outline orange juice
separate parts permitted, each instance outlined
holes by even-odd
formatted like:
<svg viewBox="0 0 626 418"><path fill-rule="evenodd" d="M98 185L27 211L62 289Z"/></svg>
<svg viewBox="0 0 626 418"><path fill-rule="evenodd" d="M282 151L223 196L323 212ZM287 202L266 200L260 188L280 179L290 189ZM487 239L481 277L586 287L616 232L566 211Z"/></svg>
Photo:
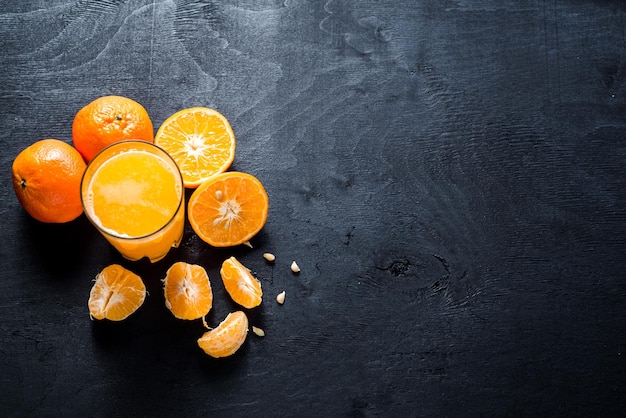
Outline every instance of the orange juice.
<svg viewBox="0 0 626 418"><path fill-rule="evenodd" d="M166 152L153 144L143 141L122 141L107 147L92 159L85 172L81 186L81 194L84 210L88 218L111 244L127 259L136 260L147 257L153 262L160 260L165 256L171 247L177 247L182 237L184 226L184 189L181 174L176 164Z"/></svg>

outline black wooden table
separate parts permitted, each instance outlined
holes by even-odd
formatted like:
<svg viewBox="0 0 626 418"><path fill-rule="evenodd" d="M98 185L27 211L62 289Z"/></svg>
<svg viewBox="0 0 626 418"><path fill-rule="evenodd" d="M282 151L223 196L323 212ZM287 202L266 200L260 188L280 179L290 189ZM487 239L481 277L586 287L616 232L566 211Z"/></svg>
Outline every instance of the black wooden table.
<svg viewBox="0 0 626 418"><path fill-rule="evenodd" d="M626 404L626 10L619 1L380 0L66 1L30 0L0 4L0 136L2 175L0 217L0 407L4 416L191 416L620 416ZM10 166L21 149L42 138L58 138L71 144L71 124L76 111L95 98L109 94L124 95L145 105L156 128L172 113L191 106L215 107L231 121L238 143L233 169L256 175L266 186L271 206L267 224L249 248L214 249L197 238L187 224L183 244L158 263L124 261L83 217L64 225L42 224L30 218L20 206L11 187ZM213 327L236 307L227 297L219 278L219 264L234 254L263 282L264 304L248 312L251 324L266 330L263 338L250 333L244 347L231 358L213 361L195 345L204 330L201 321L177 321L164 306L161 280L170 264L180 260L203 265L210 275L216 300L207 320ZM87 301L94 276L105 266L118 262L143 277L150 293L141 309L122 323L93 322L88 316ZM263 260L264 251L276 254L274 265ZM286 291L285 305L275 303L275 294ZM302 271L295 276L288 267L295 259Z"/></svg>

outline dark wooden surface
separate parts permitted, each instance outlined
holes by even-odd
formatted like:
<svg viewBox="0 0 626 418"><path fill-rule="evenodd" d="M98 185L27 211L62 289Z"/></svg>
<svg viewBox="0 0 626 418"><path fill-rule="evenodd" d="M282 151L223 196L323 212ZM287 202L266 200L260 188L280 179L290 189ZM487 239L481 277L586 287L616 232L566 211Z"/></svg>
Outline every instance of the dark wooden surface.
<svg viewBox="0 0 626 418"><path fill-rule="evenodd" d="M353 0L97 1L30 0L0 4L0 157L3 178L0 189L0 406L4 416L620 416L625 407L626 361L626 10L620 1ZM52 137L71 142L72 116L86 103L104 94L126 95L144 104L157 127L173 112L195 105L214 107L230 119L239 143L233 169L255 174L266 186L272 204L267 225L248 248L216 250L201 242L187 226L182 246L158 264L124 262L83 218L64 225L44 225L29 218L17 203L10 182L10 164L20 150L39 139ZM194 343L203 331L202 323L176 321L164 306L160 280L171 263L181 260L205 265L212 280L216 300L207 321L214 326L236 307L227 298L217 272L222 259L236 254L261 279L266 297L262 307L249 312L252 324L266 329L264 339L252 334L234 357L214 362ZM110 263L120 263L144 277L150 294L142 308L122 324L93 323L86 305L93 277ZM276 254L276 264L268 265L260 255L267 250ZM283 307L274 302L276 293L288 293ZM297 277L288 268L293 259L302 267Z"/></svg>

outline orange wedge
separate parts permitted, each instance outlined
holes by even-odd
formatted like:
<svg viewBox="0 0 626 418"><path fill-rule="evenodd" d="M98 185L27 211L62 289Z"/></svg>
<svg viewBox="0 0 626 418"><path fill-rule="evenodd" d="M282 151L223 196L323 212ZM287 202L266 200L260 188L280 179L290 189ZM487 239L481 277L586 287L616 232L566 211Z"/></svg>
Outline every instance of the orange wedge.
<svg viewBox="0 0 626 418"><path fill-rule="evenodd" d="M176 262L169 268L163 281L165 298L165 305L177 319L192 320L201 318L207 315L212 306L213 296L209 278L205 270L202 266L180 262Z"/></svg>
<svg viewBox="0 0 626 418"><path fill-rule="evenodd" d="M100 320L105 318L114 321L120 321L126 318L133 313L143 304L146 294L146 287L139 276L119 265L114 264L106 267L97 275L95 282L91 290L88 305L91 318Z"/></svg>
<svg viewBox="0 0 626 418"><path fill-rule="evenodd" d="M208 355L217 358L226 357L235 353L242 345L246 338L248 330L248 319L244 312L237 311L230 314L215 328L205 333L197 341L200 348Z"/></svg>
<svg viewBox="0 0 626 418"><path fill-rule="evenodd" d="M255 177L247 173L235 172L226 172L214 176L205 182L193 192L189 200L188 209L188 219L193 229L200 238L209 244L216 247L225 247L239 245L247 242L262 229L266 222L269 208L269 202L267 194L261 182Z"/></svg>
<svg viewBox="0 0 626 418"><path fill-rule="evenodd" d="M262 300L262 292L261 283L251 274L250 270L243 265L234 257L230 257L224 261L220 270L220 274L227 292L234 301L245 308L250 309L260 305Z"/></svg>
<svg viewBox="0 0 626 418"><path fill-rule="evenodd" d="M160 127L153 141L171 155L178 165L182 175L185 188L195 188L212 176L227 170L234 160L236 143L233 131L227 119L216 110L204 107L195 107L179 111L167 118Z"/></svg>

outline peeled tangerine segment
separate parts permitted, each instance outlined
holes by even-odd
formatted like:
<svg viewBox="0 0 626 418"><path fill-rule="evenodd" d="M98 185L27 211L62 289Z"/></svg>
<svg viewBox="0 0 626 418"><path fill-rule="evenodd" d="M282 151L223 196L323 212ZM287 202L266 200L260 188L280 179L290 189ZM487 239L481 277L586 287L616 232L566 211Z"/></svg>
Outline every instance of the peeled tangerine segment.
<svg viewBox="0 0 626 418"><path fill-rule="evenodd" d="M126 318L133 313L143 304L146 294L146 288L143 282L139 276L119 265L115 264L106 267L97 275L95 282L91 290L88 305L91 317L99 320L106 319L113 321L120 321Z"/></svg>
<svg viewBox="0 0 626 418"><path fill-rule="evenodd" d="M246 267L234 257L230 257L224 261L220 270L220 274L226 290L234 302L248 309L250 309L260 305L262 301L262 290L260 281L256 279Z"/></svg>
<svg viewBox="0 0 626 418"><path fill-rule="evenodd" d="M216 328L204 333L202 337L198 339L198 345L208 355L215 358L227 357L235 353L243 344L246 338L248 331L248 320L246 314L242 311L231 312Z"/></svg>
<svg viewBox="0 0 626 418"><path fill-rule="evenodd" d="M163 281L164 285L165 305L177 319L191 320L198 319L206 316L212 307L213 295L208 275L203 267L198 265L185 263L181 261L173 264L168 270Z"/></svg>

